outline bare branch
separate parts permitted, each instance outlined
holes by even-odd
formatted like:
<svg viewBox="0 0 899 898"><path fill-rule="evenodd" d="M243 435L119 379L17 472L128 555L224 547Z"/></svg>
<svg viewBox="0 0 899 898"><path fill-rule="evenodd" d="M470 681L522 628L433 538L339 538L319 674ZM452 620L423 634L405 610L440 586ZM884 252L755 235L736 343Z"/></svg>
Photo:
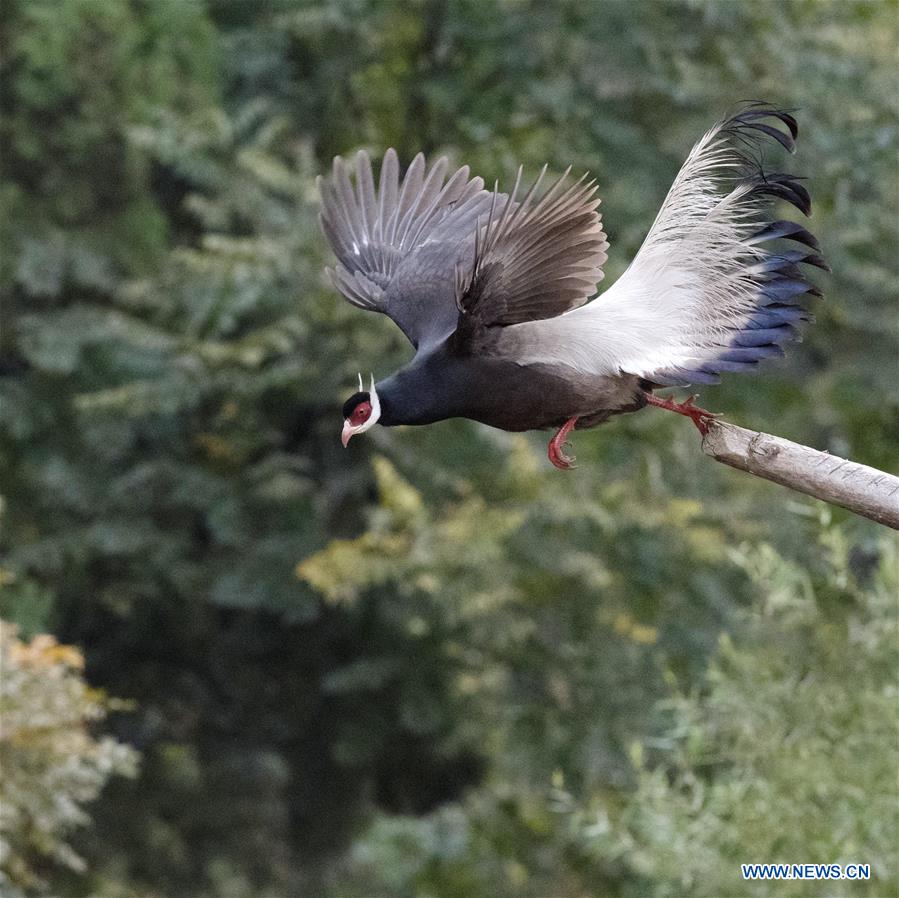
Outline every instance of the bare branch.
<svg viewBox="0 0 899 898"><path fill-rule="evenodd" d="M718 421L712 423L702 442L703 452L719 461L830 503L839 505L867 518L899 530L899 477L771 435Z"/></svg>

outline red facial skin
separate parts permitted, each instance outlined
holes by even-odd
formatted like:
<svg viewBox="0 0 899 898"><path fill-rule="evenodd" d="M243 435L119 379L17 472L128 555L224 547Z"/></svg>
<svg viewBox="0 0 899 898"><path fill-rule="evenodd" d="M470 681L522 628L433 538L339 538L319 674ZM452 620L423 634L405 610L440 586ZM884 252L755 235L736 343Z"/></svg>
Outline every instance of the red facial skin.
<svg viewBox="0 0 899 898"><path fill-rule="evenodd" d="M372 408L371 403L367 401L362 401L353 410L349 418L345 419L343 431L341 437L342 445L346 447L353 434L354 429L364 424L369 418L372 412Z"/></svg>
<svg viewBox="0 0 899 898"><path fill-rule="evenodd" d="M351 426L355 427L361 425L366 422L371 414L372 408L370 402L364 401L356 406L351 414L349 419Z"/></svg>

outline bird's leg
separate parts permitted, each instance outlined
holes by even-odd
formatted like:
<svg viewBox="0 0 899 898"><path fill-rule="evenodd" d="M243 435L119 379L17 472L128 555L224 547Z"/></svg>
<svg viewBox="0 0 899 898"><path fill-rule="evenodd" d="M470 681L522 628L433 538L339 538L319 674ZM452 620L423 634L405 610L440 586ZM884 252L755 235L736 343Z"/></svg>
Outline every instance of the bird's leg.
<svg viewBox="0 0 899 898"><path fill-rule="evenodd" d="M647 403L691 418L694 424L703 436L707 434L711 424L720 414L709 412L695 405L695 396L691 396L683 402L679 403L668 397L659 397L647 391L645 395Z"/></svg>
<svg viewBox="0 0 899 898"><path fill-rule="evenodd" d="M564 425L560 428L550 441L548 445L548 457L552 464L556 467L563 470L569 470L576 466L573 464L575 459L566 455L563 449L568 436L574 427L578 419L578 415L567 420Z"/></svg>

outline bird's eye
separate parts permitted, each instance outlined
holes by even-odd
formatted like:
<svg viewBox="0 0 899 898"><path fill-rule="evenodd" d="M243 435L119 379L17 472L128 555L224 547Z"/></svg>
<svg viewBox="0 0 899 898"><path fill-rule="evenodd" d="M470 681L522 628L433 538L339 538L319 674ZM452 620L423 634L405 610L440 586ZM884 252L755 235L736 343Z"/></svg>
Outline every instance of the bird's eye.
<svg viewBox="0 0 899 898"><path fill-rule="evenodd" d="M365 422L371 413L371 406L367 403L362 403L353 410L351 418L354 425L357 425Z"/></svg>

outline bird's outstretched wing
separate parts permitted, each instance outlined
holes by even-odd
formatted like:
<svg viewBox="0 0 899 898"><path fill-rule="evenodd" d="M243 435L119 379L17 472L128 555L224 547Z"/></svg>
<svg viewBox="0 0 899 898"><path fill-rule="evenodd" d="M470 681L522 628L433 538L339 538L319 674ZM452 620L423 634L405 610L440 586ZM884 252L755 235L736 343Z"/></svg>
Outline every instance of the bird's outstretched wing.
<svg viewBox="0 0 899 898"><path fill-rule="evenodd" d="M473 262L467 269L458 265L456 273L456 298L459 309L458 326L453 338L455 348L462 352L476 349L479 335L486 329L553 317L580 306L595 293L597 284L602 278L608 243L601 226L595 182L586 182L586 175L566 188L564 184L570 169L536 200L546 170L545 166L538 179L521 200L517 199L522 173L520 168L513 191L505 196L494 190L486 219L480 222L476 236Z"/></svg>
<svg viewBox="0 0 899 898"><path fill-rule="evenodd" d="M377 191L368 154L360 150L355 159L355 187L351 180L349 167L341 157L335 157L331 179L318 178L322 228L337 258L337 266L328 270L337 289L355 306L388 314L417 348L423 342L447 336L455 324L456 310L453 292L453 273L456 262L470 256L478 215L489 207L490 194L483 190L482 178L471 178L465 165L446 179L447 160L441 157L428 168L421 153L415 157L401 180L396 152L390 148L383 158Z"/></svg>
<svg viewBox="0 0 899 898"><path fill-rule="evenodd" d="M803 294L821 295L799 267L800 263L827 269L815 238L799 224L772 217L773 200L782 199L809 215L810 195L797 177L765 170L758 159L761 140L771 138L792 153L798 129L792 114L756 104L715 126L694 147L675 180L644 243L627 271L595 301L549 321L528 323L506 329L500 350L526 363L566 365L589 374L636 374L657 385L718 382L720 372L752 370L764 358L782 354L781 345L797 337L797 324L809 317L798 301ZM787 246L782 239L800 244L799 249Z"/></svg>

